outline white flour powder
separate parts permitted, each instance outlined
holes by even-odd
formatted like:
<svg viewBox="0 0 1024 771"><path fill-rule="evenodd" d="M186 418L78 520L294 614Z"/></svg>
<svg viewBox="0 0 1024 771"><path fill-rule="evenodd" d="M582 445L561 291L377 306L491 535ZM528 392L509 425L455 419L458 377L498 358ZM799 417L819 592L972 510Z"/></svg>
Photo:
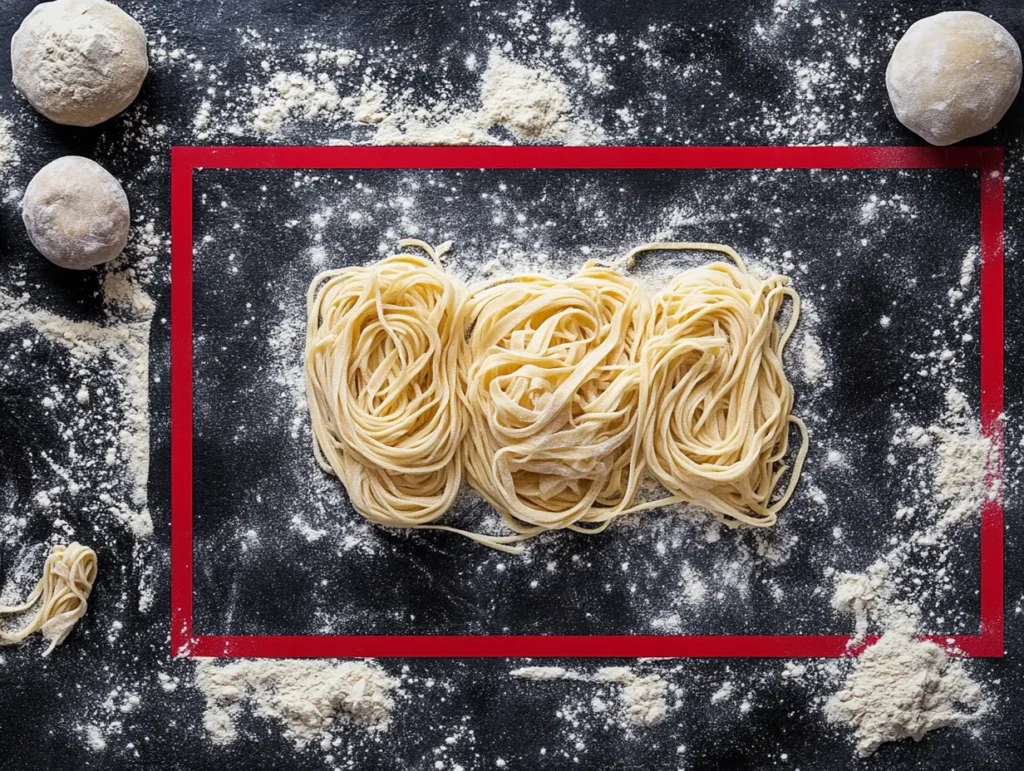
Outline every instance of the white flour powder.
<svg viewBox="0 0 1024 771"><path fill-rule="evenodd" d="M335 83L325 75L315 78L296 73L276 73L262 92L261 99L254 111L253 126L258 132L272 134L279 132L285 122L293 116L308 120L337 113L342 104ZM205 123L197 127L205 128Z"/></svg>
<svg viewBox="0 0 1024 771"><path fill-rule="evenodd" d="M0 193L5 192L7 188L5 181L9 167L16 165L18 161L16 146L15 141L10 130L10 121L4 118L0 118Z"/></svg>
<svg viewBox="0 0 1024 771"><path fill-rule="evenodd" d="M109 468L126 466L129 478L129 500L121 500L115 487L101 493L99 499L113 519L129 528L136 537L148 539L154 528L147 506L149 455L149 315L130 321L112 320L107 324L73 321L47 311L33 307L27 294L15 297L0 290L0 333L26 326L35 334L66 349L72 367L81 379L91 379L98 367L104 368L95 388L116 388L118 407L91 422L87 417L62 426L61 433L74 451L76 443L82 443L82 431L92 433L86 439L102 444L104 454L100 459L86 454L73 469L54 469L62 484L36 500L46 505L58 495L74 497L83 485L99 483L90 468L102 464ZM48 397L55 407L74 400L87 412L91 399L89 389L74 385L72 392ZM130 294L145 297L132 303L146 305L151 315L151 304L142 289L133 284ZM28 350L34 344L30 336L22 346Z"/></svg>
<svg viewBox="0 0 1024 771"><path fill-rule="evenodd" d="M621 727L654 725L664 721L668 714L669 682L657 675L640 675L626 667L606 667L598 669L592 676L560 667L542 666L529 666L513 670L510 674L515 677L533 681L569 680L598 683L609 683L619 686L617 697L619 708L617 715ZM598 696L588 702L595 713L605 712L607 706Z"/></svg>
<svg viewBox="0 0 1024 771"><path fill-rule="evenodd" d="M813 334L807 333L804 337L804 342L802 353L804 378L810 383L816 383L821 380L826 373L827 367L820 342Z"/></svg>
<svg viewBox="0 0 1024 771"><path fill-rule="evenodd" d="M653 725L663 722L668 712L666 698L668 694L668 683L658 675L640 676L627 667L607 667L599 669L595 675L595 679L600 682L610 682L622 686L619 696L623 718L627 724L638 725Z"/></svg>
<svg viewBox="0 0 1024 771"><path fill-rule="evenodd" d="M106 739L100 727L95 725L91 725L85 728L86 738L86 745L91 750L95 752L101 752L106 749L107 745Z"/></svg>
<svg viewBox="0 0 1024 771"><path fill-rule="evenodd" d="M601 128L578 117L567 84L549 68L526 66L497 49L491 51L470 108L450 89L443 89L443 95L414 100L407 92L394 92L387 68L367 66L362 55L346 49L306 51L299 60L276 70L265 58L258 69L271 74L264 82L226 94L209 93L192 118L192 129L198 141L225 136L242 136L251 131L258 135L280 136L294 125L314 121L334 127L374 126L369 143L383 145L436 144L500 144L510 140L586 144L601 140ZM574 58L568 58L569 69L580 69L592 81L598 69ZM259 48L263 41L250 41ZM573 40L569 34L559 40ZM573 43L565 51L576 49Z"/></svg>
<svg viewBox="0 0 1024 771"><path fill-rule="evenodd" d="M567 87L562 81L547 71L529 68L507 58L493 50L481 80L478 108L453 113L448 103L438 102L425 111L399 112L383 116L373 142L377 144L494 144L500 141L491 131L496 127L503 127L520 141L550 140L575 144L586 144L594 141L594 129L574 120Z"/></svg>
<svg viewBox="0 0 1024 771"><path fill-rule="evenodd" d="M196 667L196 683L206 698L204 725L215 743L222 744L232 742L237 736L236 721L245 703L250 703L256 714L283 723L286 735L298 746L303 747L315 742L325 749L330 748L334 732L347 720L369 729L382 730L388 727L394 703L392 693L400 684L377 666L362 662L347 661L339 663L326 660L240 660L225 664L212 660L200 660Z"/></svg>
<svg viewBox="0 0 1024 771"><path fill-rule="evenodd" d="M998 490L987 491L986 478L987 467L992 450L992 442L982 435L976 422L972 420L970 407L966 397L959 389L952 387L946 392L946 412L945 425L934 426L929 430L938 440L937 461L935 467L936 500L947 508L939 524L945 528L979 511L987 494L996 495Z"/></svg>
<svg viewBox="0 0 1024 771"><path fill-rule="evenodd" d="M987 497L999 496L1000 490L988 485L987 471L995 446L982 432L966 394L958 387L957 365L947 366L956 357L941 343L941 331L935 330L936 348L915 358L930 364L921 368L919 377L946 383L945 408L940 418L929 426L912 425L902 418L891 444L888 462L904 469L910 483L894 502L891 514L895 522L911 522L913 531L893 540L890 548L862 571L838 574L832 605L855 619L855 640L860 640L875 626L884 631L882 638L857 659L843 689L828 701L825 712L829 720L853 725L859 754L871 754L881 743L907 738L919 740L928 732L941 727L961 725L987 713L981 687L969 677L963 663L949 658L939 646L916 639L922 630L938 633L950 622L934 612L935 599L956 590L955 573L946 569L957 526L976 521ZM958 309L953 331L976 312L976 298L966 298L978 262L975 248L964 257L954 285L948 294L951 308Z"/></svg>
<svg viewBox="0 0 1024 771"><path fill-rule="evenodd" d="M851 723L855 728L859 754L870 755L881 743L907 738L919 740L930 730L962 724L986 714L981 687L969 677L962 663L949 658L936 644L916 640L922 614L917 602L900 599L907 583L915 578L906 574L905 564L919 546L941 548L937 563L943 564L950 548L945 538L953 526L978 513L986 495L986 468L992 449L990 441L979 433L962 392L952 386L946 394L947 408L941 423L921 432L909 432L925 453L932 453L931 470L935 487L930 504L919 515L913 505L897 508L896 517L921 516L922 525L910 539L904 540L860 573L841 573L833 599L834 607L855 617L856 640L862 638L873 624L882 625L886 633L858 659L844 689L830 699L825 710L830 720ZM928 575L932 585L950 581L944 570ZM928 438L935 436L940 440L936 449Z"/></svg>
<svg viewBox="0 0 1024 771"><path fill-rule="evenodd" d="M972 680L961 662L949 658L939 646L931 642L915 640L913 628L897 626L886 633L860 656L843 689L827 702L825 709L829 721L851 723L855 728L858 752L861 756L872 754L882 743L909 738L919 740L928 732L942 727L962 725L983 715L987 709L979 685Z"/></svg>
<svg viewBox="0 0 1024 771"><path fill-rule="evenodd" d="M977 421L972 418L966 396L952 385L946 392L946 409L941 420L926 429L910 429L905 433L926 461L925 467L931 477L931 493L926 492L910 505L897 506L892 515L897 519L912 517L921 524L911 538L903 540L860 573L840 573L832 601L834 608L854 616L857 638L864 636L873 621L887 627L893 620L916 612L894 598L901 581L907 579L900 571L909 558L921 547L938 547L941 551L938 562L943 564L949 549L946 536L953 527L978 515L986 496L997 495L998 491L987 487L987 468L993 449L991 441L981 434ZM943 570L942 581L949 582L949 576ZM933 574L930 579L934 586L939 576Z"/></svg>

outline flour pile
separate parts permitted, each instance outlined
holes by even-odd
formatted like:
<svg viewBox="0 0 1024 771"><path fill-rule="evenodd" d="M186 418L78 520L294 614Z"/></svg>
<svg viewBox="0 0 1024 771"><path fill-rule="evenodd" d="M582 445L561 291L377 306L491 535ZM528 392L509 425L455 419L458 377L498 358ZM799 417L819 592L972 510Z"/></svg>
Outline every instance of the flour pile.
<svg viewBox="0 0 1024 771"><path fill-rule="evenodd" d="M409 114L403 111L382 118L373 142L384 145L407 144L494 144L499 141L491 131L495 128L503 128L520 141L552 140L574 144L586 144L593 130L576 125L571 116L572 107L565 83L547 71L529 68L492 51L480 84L479 107L449 115L451 106L441 101L428 110L420 109Z"/></svg>
<svg viewBox="0 0 1024 771"><path fill-rule="evenodd" d="M659 675L639 675L628 667L606 667L598 669L592 676L559 667L529 666L513 670L510 674L515 677L533 681L571 680L583 682L606 683L618 686L617 697L618 707L617 716L620 726L649 726L662 723L668 715L669 683ZM589 700L592 712L601 713L608 708L598 694Z"/></svg>
<svg viewBox="0 0 1024 771"><path fill-rule="evenodd" d="M378 667L362 662L347 661L339 663L323 660L240 660L221 665L214 660L200 660L196 667L196 683L207 699L203 723L215 744L231 743L237 736L236 721L247 701L259 716L276 720L284 724L285 734L300 748L317 742L323 749L329 749L334 738L332 734L345 722L353 722L371 730L385 730L389 724L394 704L392 693L399 683Z"/></svg>
<svg viewBox="0 0 1024 771"><path fill-rule="evenodd" d="M619 694L623 717L626 723L636 725L654 725L664 721L668 713L666 698L668 694L668 683L658 675L639 676L627 667L606 667L598 670L595 676L596 681L614 683L623 687Z"/></svg>
<svg viewBox="0 0 1024 771"><path fill-rule="evenodd" d="M10 121L0 117L0 185L9 167L17 162L16 144L10 130ZM0 192L4 192L4 187L0 187Z"/></svg>
<svg viewBox="0 0 1024 771"><path fill-rule="evenodd" d="M342 104L334 81L324 75L314 79L301 73L287 73L279 72L273 76L269 83L263 90L262 101L254 110L253 127L260 133L276 134L292 116L310 120L336 113ZM196 128L206 128L206 117L197 119Z"/></svg>
<svg viewBox="0 0 1024 771"><path fill-rule="evenodd" d="M986 499L998 496L999 490L988 485L988 469L996 454L993 440L982 434L964 393L952 385L945 394L946 408L941 420L927 428L911 426L898 437L899 444L916 446L923 458L924 478L922 486L926 492L915 499L897 507L894 516L897 520L909 518L921 523L910 539L903 539L860 573L845 572L838 575L832 603L837 610L854 617L856 639L862 638L874 622L886 628L904 618L918 616L918 605L930 596L904 597L908 584L929 587L925 592L950 589L951 576L945 571L923 575L920 568L907 569L906 565L916 555L925 550L935 551L938 564L945 564L953 547L948 537L955 526L977 516Z"/></svg>
<svg viewBox="0 0 1024 771"><path fill-rule="evenodd" d="M871 755L882 743L909 738L919 741L929 731L948 726L961 726L984 715L988 710L979 685L971 679L962 663L951 658L935 643L917 640L910 625L900 625L887 632L861 655L847 679L843 690L831 697L824 710L830 722L847 722L855 727L858 753L862 756Z"/></svg>

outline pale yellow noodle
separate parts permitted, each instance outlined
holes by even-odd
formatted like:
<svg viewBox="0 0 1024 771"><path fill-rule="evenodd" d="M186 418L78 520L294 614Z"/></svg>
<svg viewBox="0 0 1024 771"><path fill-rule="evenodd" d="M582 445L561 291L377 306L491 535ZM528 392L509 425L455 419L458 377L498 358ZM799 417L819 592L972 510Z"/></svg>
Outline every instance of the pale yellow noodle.
<svg viewBox="0 0 1024 771"><path fill-rule="evenodd" d="M426 254L397 254L366 267L350 267L322 272L312 282L307 297L306 378L315 456L321 467L337 475L347 489L354 508L366 518L381 525L407 528L428 526L444 514L454 501L462 480L460 445L466 426L458 369L466 327L465 286L445 273L438 260L450 244L436 248L413 239L400 242L403 247L414 246ZM508 539L466 534L497 546Z"/></svg>
<svg viewBox="0 0 1024 771"><path fill-rule="evenodd" d="M561 528L597 532L630 508L643 475L643 460L635 439L639 419L641 334L647 319L648 303L639 285L609 266L591 260L575 276L561 281L532 274L494 283L472 293L469 305L473 324L465 360L466 396L471 423L464 445L468 481L501 513L507 525L523 535Z"/></svg>
<svg viewBox="0 0 1024 771"><path fill-rule="evenodd" d="M85 615L98 567L97 557L92 549L74 542L67 546L55 546L45 562L42 577L23 604L12 606L0 606L0 615L20 614L29 610L39 602L39 607L27 624L18 631L11 633L0 630L0 645L19 643L38 631L51 643L42 655L47 656L66 639L77 621Z"/></svg>
<svg viewBox="0 0 1024 771"><path fill-rule="evenodd" d="M653 300L653 308L647 324L642 358L643 452L649 470L669 491L712 512L717 518L729 525L771 526L794 491L807 451L808 439L804 422L792 414L793 390L783 370L782 353L799 319L800 298L785 276L773 275L763 279L751 275L735 251L722 245L672 242L643 245L625 257L630 264L642 252L667 249L722 252L730 257L733 263L718 262L683 272ZM787 452L790 424L798 428L802 439L787 483L780 496L774 495L786 468L782 461ZM793 304L787 327L781 331L776 320L787 297Z"/></svg>
<svg viewBox="0 0 1024 771"><path fill-rule="evenodd" d="M640 253L657 250L715 251L733 259L685 271L652 300L614 265L592 261L567 280L528 274L494 282L470 292L444 272L439 259L450 244L434 249L421 241L405 240L428 256L399 254L369 266L328 271L316 277L308 294L306 373L316 458L343 481L357 511L380 525L453 530L495 548L518 552L515 542L546 530L565 529L598 533L620 515L686 500L707 509L729 525L770 526L794 490L807 450L806 428L792 413L793 390L782 368L782 353L799 317L799 297L785 276L753 277L733 249L715 244L665 242L639 246L620 261L629 267ZM518 535L497 538L432 524L451 507L465 469L466 477ZM777 496L791 423L801 431L801 444L784 490ZM670 493L667 498L635 504L637 490L649 471ZM785 330L776 321L787 297L793 308Z"/></svg>

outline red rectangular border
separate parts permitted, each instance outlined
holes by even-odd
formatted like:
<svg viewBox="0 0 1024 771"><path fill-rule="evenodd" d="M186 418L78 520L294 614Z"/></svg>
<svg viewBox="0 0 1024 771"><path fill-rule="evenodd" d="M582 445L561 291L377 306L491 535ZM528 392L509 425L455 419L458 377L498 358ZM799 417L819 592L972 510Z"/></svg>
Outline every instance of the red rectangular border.
<svg viewBox="0 0 1024 771"><path fill-rule="evenodd" d="M838 657L850 654L848 635L518 636L463 635L455 636L214 636L193 634L192 446L192 348L193 170L215 168L344 169L646 169L977 169L981 175L981 419L983 432L997 447L989 471L989 489L1001 490L1003 470L1003 149L973 147L265 147L173 147L171 153L171 226L172 250L171 333L171 643L173 656L248 657ZM1003 656L1003 506L999 495L985 502L981 515L981 621L978 635L930 636L934 641L970 656Z"/></svg>

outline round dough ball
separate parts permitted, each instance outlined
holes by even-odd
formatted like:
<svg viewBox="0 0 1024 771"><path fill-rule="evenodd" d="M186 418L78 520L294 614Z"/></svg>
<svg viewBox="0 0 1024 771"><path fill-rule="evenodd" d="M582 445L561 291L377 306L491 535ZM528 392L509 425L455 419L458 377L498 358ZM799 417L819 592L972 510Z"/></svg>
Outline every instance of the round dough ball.
<svg viewBox="0 0 1024 771"><path fill-rule="evenodd" d="M28 15L12 38L11 53L14 84L38 112L58 123L77 126L93 126L118 114L134 101L148 72L147 46L144 30L131 16L105 0L58 0L37 5Z"/></svg>
<svg viewBox="0 0 1024 771"><path fill-rule="evenodd" d="M127 243L130 219L128 200L120 183L97 163L84 157L66 156L52 162L40 170L27 186L22 203L22 215L30 239L36 249L56 265L72 269L83 270L114 259L121 253Z"/></svg>
<svg viewBox="0 0 1024 771"><path fill-rule="evenodd" d="M978 13L966 11L943 12L921 20L911 26L896 46L886 72L886 84L892 105L901 123L933 145L948 145L985 132L994 127L1011 105L1020 87L1022 66L1020 49L1010 33L998 23Z"/></svg>

